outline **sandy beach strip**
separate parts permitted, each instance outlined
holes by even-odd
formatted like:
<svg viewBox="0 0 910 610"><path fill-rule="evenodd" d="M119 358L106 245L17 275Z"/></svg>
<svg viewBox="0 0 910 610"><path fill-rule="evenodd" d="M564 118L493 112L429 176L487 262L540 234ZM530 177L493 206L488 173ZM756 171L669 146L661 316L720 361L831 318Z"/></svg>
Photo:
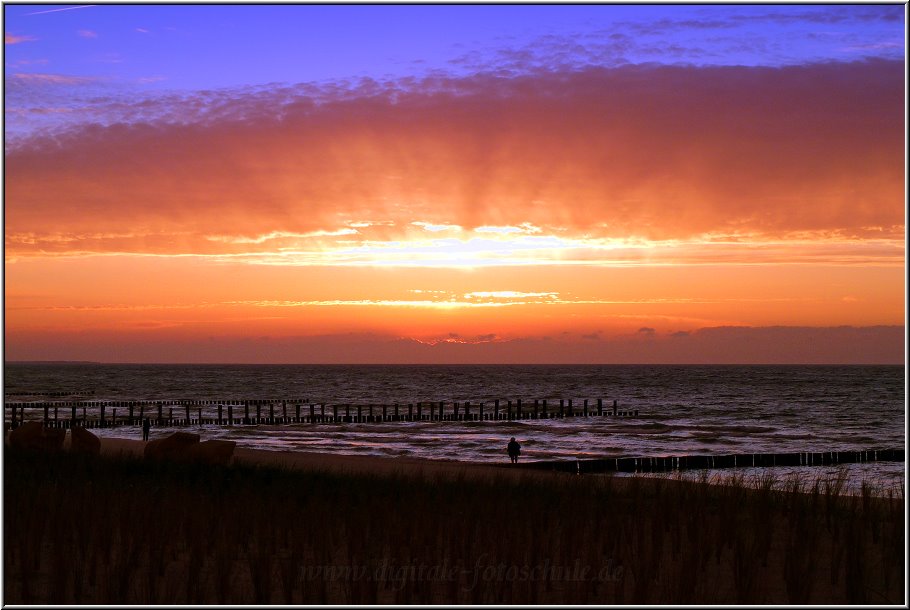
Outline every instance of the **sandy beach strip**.
<svg viewBox="0 0 910 610"><path fill-rule="evenodd" d="M549 480L570 476L565 473L542 471L511 466L504 455L502 464L461 462L452 460L435 460L407 457L362 456L296 451L271 451L238 446L234 453L234 463L263 466L272 466L304 471L323 471L343 473L372 474L387 476L402 475L415 475L431 478L438 476L495 477L517 477ZM100 442L102 455L113 457L121 456L142 457L146 443L140 440L111 437L103 437Z"/></svg>
<svg viewBox="0 0 910 610"><path fill-rule="evenodd" d="M447 477L486 478L515 478L545 482L574 477L572 473L525 468L509 464L504 454L502 463L484 463L405 457L390 457L309 452L305 451L273 451L236 446L232 463L259 466L270 466L294 470L314 472L318 471L345 474L363 474L383 476L417 476L429 479L441 476ZM121 456L142 457L146 443L142 440L113 437L101 437L101 455L113 457ZM694 486L705 485L702 481L672 477L651 477L644 475L636 477L618 477L609 472L587 476L610 477L613 487L621 489L630 484L633 478L641 485L651 486L660 484ZM840 498L842 502L859 502L859 498L844 493ZM881 496L874 499L878 502L902 502L901 498L890 499ZM68 449L70 437L68 433L64 447ZM724 479L720 478L713 482L722 484Z"/></svg>

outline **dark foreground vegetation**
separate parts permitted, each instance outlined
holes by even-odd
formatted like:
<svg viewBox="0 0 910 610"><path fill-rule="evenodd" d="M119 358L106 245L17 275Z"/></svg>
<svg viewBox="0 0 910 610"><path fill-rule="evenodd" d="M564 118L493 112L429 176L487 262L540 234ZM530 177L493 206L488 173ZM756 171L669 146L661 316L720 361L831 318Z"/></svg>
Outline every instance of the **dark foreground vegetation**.
<svg viewBox="0 0 910 610"><path fill-rule="evenodd" d="M239 465L220 467L60 454L28 454L6 449L4 471L4 595L6 603L51 604L180 604L561 603L565 604L662 603L904 603L904 498L843 497L839 485L817 485L798 494L772 489L772 480L751 490L736 480L724 486L596 476L438 476L431 478L291 471Z"/></svg>

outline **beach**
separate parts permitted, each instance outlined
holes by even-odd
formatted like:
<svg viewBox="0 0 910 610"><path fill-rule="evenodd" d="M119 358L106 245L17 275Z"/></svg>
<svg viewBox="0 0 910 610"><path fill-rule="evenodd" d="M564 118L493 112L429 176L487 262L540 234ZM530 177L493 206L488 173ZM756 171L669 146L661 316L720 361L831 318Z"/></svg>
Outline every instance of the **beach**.
<svg viewBox="0 0 910 610"><path fill-rule="evenodd" d="M342 604L561 603L901 603L904 599L904 498L846 497L835 487L796 488L801 494L739 484L712 485L672 480L565 474L498 465L237 448L231 466L158 463L142 458L143 441L104 437L99 458L64 453L38 456L5 451L5 603L338 603Z"/></svg>
<svg viewBox="0 0 910 610"><path fill-rule="evenodd" d="M233 455L235 463L257 466L268 466L307 471L323 471L343 474L392 475L396 474L435 475L450 475L499 476L520 474L506 465L475 464L450 460L430 460L404 457L392 458L332 454L300 451L275 451L238 447ZM101 451L103 455L113 457L125 456L141 457L145 442L124 438L101 438ZM521 471L524 476L533 476L537 473ZM551 473L542 473L551 478Z"/></svg>
<svg viewBox="0 0 910 610"><path fill-rule="evenodd" d="M93 421L92 433L102 437L141 438L135 418L152 417L152 437L179 429L211 439L235 441L238 447L279 451L501 464L505 459L505 445L513 435L522 444L522 460L561 460L702 455L706 456L883 450L905 447L903 367L619 366L308 366L53 364L13 364L6 367L7 418L18 401L17 417L63 424L72 419ZM905 482L902 462L871 461L849 466L851 492L863 481L885 489ZM793 466L785 474L836 476L835 470ZM571 405L576 417L559 417ZM456 421L469 411L476 421ZM522 417L518 418L518 400L522 400ZM112 425L98 426L102 417ZM83 396L68 393L91 390ZM727 476L720 469L710 475Z"/></svg>

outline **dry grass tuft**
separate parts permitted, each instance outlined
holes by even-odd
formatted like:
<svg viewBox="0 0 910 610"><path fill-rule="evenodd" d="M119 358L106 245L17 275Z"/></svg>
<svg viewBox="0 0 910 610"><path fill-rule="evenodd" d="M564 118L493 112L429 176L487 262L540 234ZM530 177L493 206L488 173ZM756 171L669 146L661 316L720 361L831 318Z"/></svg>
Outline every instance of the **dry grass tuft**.
<svg viewBox="0 0 910 610"><path fill-rule="evenodd" d="M29 454L7 449L4 476L4 586L7 602L17 604L509 604L904 603L904 497L877 498L867 489L858 497L845 497L840 479L808 486L801 480L776 481L771 475L753 482L736 475L716 486L672 480L629 479L593 476L478 478L406 475L376 476L231 465L172 464L77 455Z"/></svg>

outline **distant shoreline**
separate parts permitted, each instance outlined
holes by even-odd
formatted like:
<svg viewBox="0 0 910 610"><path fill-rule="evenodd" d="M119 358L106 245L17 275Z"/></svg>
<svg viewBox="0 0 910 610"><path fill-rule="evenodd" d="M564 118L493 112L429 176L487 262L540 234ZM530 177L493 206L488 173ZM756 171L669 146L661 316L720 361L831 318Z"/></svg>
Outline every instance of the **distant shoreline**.
<svg viewBox="0 0 910 610"><path fill-rule="evenodd" d="M683 368L716 367L734 368L741 367L906 367L905 363L733 363L574 363L445 363L361 363L293 362L269 363L241 362L112 362L69 360L11 360L4 361L3 365L56 365L85 364L107 366L175 366L198 367L225 366L252 367L284 367L301 366L324 367L541 367L679 367Z"/></svg>

